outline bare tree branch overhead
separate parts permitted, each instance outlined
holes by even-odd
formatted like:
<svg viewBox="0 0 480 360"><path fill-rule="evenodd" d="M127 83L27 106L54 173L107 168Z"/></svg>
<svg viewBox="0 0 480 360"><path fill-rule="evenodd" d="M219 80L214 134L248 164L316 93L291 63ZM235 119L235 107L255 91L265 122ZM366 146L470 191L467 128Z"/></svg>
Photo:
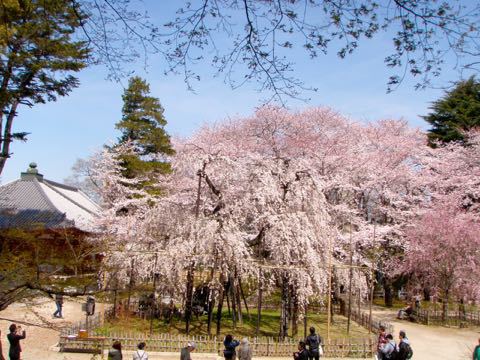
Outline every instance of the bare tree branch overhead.
<svg viewBox="0 0 480 360"><path fill-rule="evenodd" d="M79 83L74 74L90 64L105 64L112 79L119 80L130 75L139 62L146 66L160 66L165 73L181 74L188 88L193 89L207 63L212 69L208 75L221 76L228 85L235 89L248 83L276 101L283 102L289 97L304 98L307 90L315 90L315 85L298 74L300 57L315 59L333 50L341 60L352 53L367 39L386 36L391 39L390 54L383 59L392 72L387 80L387 90L394 90L407 76L414 77L416 89L433 86L432 80L440 77L445 69L455 69L473 76L479 69L479 3L463 1L397 0L380 1L366 0L197 0L185 2L142 2L138 0L91 0L35 1L1 0L0 7L0 172L11 154L10 145L13 140L25 140L26 132L13 132L15 118L19 107L55 100L70 93ZM153 62L152 54L167 61L160 65ZM161 19L148 15L160 11ZM44 39L57 46L44 46ZM384 51L371 56L384 56Z"/></svg>
<svg viewBox="0 0 480 360"><path fill-rule="evenodd" d="M439 77L445 68L478 72L480 48L479 41L479 4L460 1L398 0L394 1L348 0L333 1L311 0L199 0L181 3L173 18L165 23L135 10L138 1L122 0L72 0L91 16L82 27L95 51L96 60L106 63L113 75L121 74L124 62L141 59L146 61L151 53L159 53L169 62L165 72L181 74L189 88L200 78L196 64L212 63L214 74L223 76L226 83L235 89L248 82L257 84L257 90L271 92L275 98L296 97L305 89L314 89L311 84L305 83L295 73L296 67L293 55L296 50L303 50L306 57L314 59L330 51L335 51L341 59L354 52L363 41L385 32L391 39L391 53L383 61L393 71L387 81L387 90L394 90L408 74L416 79L415 88L429 87L433 78ZM151 4L145 3L147 9Z"/></svg>

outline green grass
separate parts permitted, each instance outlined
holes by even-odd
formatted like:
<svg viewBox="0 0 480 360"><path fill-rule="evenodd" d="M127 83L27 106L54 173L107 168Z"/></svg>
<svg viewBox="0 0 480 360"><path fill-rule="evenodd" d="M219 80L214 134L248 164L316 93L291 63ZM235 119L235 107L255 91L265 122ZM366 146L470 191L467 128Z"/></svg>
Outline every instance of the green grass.
<svg viewBox="0 0 480 360"><path fill-rule="evenodd" d="M394 299L393 302L393 306L389 308L397 309L401 309L406 307L407 306L407 302L404 300ZM378 306L385 307L385 302L383 298L374 298L373 304Z"/></svg>
<svg viewBox="0 0 480 360"><path fill-rule="evenodd" d="M251 337L255 336L257 314L255 310L250 312L250 317L245 313L243 313L243 324L238 324L234 330L232 317L228 315L227 311L222 312L222 320L221 335L225 335L229 333L234 334L237 338L247 336ZM105 330L110 332L125 331L144 333L148 332L150 328L150 321L131 316L131 317L112 320L105 324L99 331ZM259 336L269 336L273 337L278 336L279 325L280 321L280 313L277 311L270 311L266 310L262 312L260 332ZM185 323L178 319L174 319L170 325L160 320L154 319L153 324L153 333L185 334ZM307 328L311 326L315 327L321 336L326 337L327 329L327 314L308 314ZM339 315L335 315L330 331L331 338L341 338L346 337L347 319ZM207 316L205 315L197 319L194 317L191 326L191 335L207 335ZM350 333L350 338L362 338L370 334L367 330L351 320ZM298 333L297 337L303 337L304 329L303 320L298 326ZM215 323L211 325L213 335L216 330ZM217 315L214 313L214 321Z"/></svg>

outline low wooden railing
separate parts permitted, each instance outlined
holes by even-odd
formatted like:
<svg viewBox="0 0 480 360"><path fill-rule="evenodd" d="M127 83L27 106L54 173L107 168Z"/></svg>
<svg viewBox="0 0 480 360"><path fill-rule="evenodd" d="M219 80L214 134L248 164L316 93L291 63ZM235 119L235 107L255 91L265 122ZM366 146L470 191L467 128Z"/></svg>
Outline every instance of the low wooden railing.
<svg viewBox="0 0 480 360"><path fill-rule="evenodd" d="M222 356L223 348L223 338L203 336L188 336L182 335L160 334L149 335L136 332L124 332L103 330L90 332L89 336L110 339L110 341L120 341L122 345L122 349L129 350L133 350L137 348L138 343L145 342L149 352L175 352L179 353L182 348L186 346L188 342L193 341L196 343L196 352L205 353L214 353ZM324 352L324 357L331 358L341 357L362 358L372 358L375 350L375 337L370 337L354 339L350 338L342 338L326 340L323 346ZM299 339L286 338L285 340L281 340L271 337L260 337L258 338L249 338L250 345L255 356L290 357L297 350ZM71 339L69 344L73 345Z"/></svg>
<svg viewBox="0 0 480 360"><path fill-rule="evenodd" d="M457 326L467 325L476 326L480 326L480 312L471 312L455 311L449 310L445 319L442 310L428 310L418 309L414 314L415 319L419 322L428 325L437 325L441 324Z"/></svg>

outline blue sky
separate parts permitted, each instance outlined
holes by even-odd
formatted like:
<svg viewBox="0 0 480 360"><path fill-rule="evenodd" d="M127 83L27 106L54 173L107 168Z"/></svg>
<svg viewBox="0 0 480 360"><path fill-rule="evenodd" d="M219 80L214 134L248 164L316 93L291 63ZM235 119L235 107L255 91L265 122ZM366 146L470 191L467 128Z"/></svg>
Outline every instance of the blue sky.
<svg viewBox="0 0 480 360"><path fill-rule="evenodd" d="M2 182L15 180L31 161L37 162L39 170L49 179L61 181L70 174L70 169L77 158L84 157L119 135L113 125L121 118L122 96L123 89L122 84L105 80L107 75L105 68L100 65L85 70L79 74L81 85L68 96L53 103L20 109L14 125L15 130L31 132L26 143L14 142L11 149L13 155L7 162L1 177ZM415 91L413 87L414 81L408 79L394 92L386 94L386 83L391 71L383 65L383 59L388 54L390 43L385 34L375 39L361 42L358 51L342 61L333 53L310 61L305 54L294 49L290 53L296 65L295 75L310 85L318 88L318 92L304 94L312 99L307 102L290 100L287 105L294 110L310 106L328 106L355 120L362 121L373 121L384 118L405 119L413 126L427 129L420 115L425 115L431 102L443 95L443 90L435 89ZM221 120L230 117L249 115L270 95L258 93L251 84L232 91L220 78L214 78L208 63L198 65L196 69L202 76L202 81L195 84L196 93L189 92L181 77L162 75L166 65L160 57L150 57L148 72L140 65L134 67L135 73L147 79L151 86L151 94L159 98L164 108L170 134L188 136L203 123ZM446 69L439 82L444 85L459 78L455 71ZM162 10L160 5L156 5L155 12Z"/></svg>

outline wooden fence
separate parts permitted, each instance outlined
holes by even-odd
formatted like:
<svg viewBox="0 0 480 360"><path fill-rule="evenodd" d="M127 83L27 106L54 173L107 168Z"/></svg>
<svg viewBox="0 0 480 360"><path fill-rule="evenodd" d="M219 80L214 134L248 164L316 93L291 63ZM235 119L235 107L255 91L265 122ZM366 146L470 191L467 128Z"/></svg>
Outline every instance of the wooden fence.
<svg viewBox="0 0 480 360"><path fill-rule="evenodd" d="M418 322L428 325L438 325L442 324L456 326L463 326L467 325L476 326L480 326L480 312L471 312L455 311L449 310L446 319L444 319L442 310L426 310L420 309L416 311L415 316Z"/></svg>
<svg viewBox="0 0 480 360"><path fill-rule="evenodd" d="M387 333L393 334L394 330L393 325L388 322L379 320L372 316L371 330L370 327L370 319L369 314L352 309L351 315L351 319L360 325L369 330L377 334L381 326L383 326ZM348 316L344 313L340 315Z"/></svg>
<svg viewBox="0 0 480 360"><path fill-rule="evenodd" d="M115 340L121 341L122 347L127 350L134 350L140 341L146 342L148 350L154 352L178 352L190 341L194 341L197 345L197 352L222 354L223 348L222 339L212 336L193 336L162 334L149 335L148 333L130 332L113 332L107 329L99 329L103 315L98 313L88 318L88 322L84 320L62 330L60 340L60 345L65 342L65 337L78 334L78 330L87 329L90 337L106 338L105 343L109 345ZM325 339L324 349L325 357L373 358L376 347L376 337L372 335L357 339L349 338ZM249 338L254 356L290 357L297 350L298 342L303 339L287 338L283 340L272 337ZM368 314L352 309L352 320L369 329L370 323ZM372 331L377 332L381 325L385 326L388 333L393 331L391 324L372 318ZM74 340L69 340L69 347L81 349L86 345L83 341L78 341L78 345ZM105 318L112 316L113 306L105 312ZM131 302L130 310L138 309L138 304ZM343 315L339 306L333 308L335 313Z"/></svg>
<svg viewBox="0 0 480 360"><path fill-rule="evenodd" d="M193 336L162 334L155 334L149 337L148 333L112 332L105 330L103 331L92 331L89 336L98 337L104 337L112 341L117 340L122 343L122 349L133 350L137 348L137 344L143 341L146 343L146 348L152 352L180 352L181 348L185 347L188 342L193 341L196 343L196 352L205 353L215 353L222 356L223 348L223 338L203 336ZM326 357L372 358L375 351L375 336L358 339L353 339L347 338L326 340L323 349ZM284 340L280 340L272 337L261 337L257 338L250 338L249 340L254 356L291 357L293 353L297 351L298 343L301 339L294 339L288 338Z"/></svg>

